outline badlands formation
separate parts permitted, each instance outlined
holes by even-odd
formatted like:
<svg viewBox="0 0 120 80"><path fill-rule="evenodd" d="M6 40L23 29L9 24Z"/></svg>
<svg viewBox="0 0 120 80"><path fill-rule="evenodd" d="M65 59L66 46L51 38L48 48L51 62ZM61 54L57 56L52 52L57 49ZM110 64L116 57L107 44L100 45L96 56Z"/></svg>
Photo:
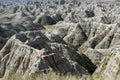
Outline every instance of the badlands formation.
<svg viewBox="0 0 120 80"><path fill-rule="evenodd" d="M37 75L47 73L52 71L53 72L64 74L68 74L69 73L73 75L84 76L92 76L96 80L101 80L98 78L102 78L104 80L119 80L120 76L120 5L119 0L99 0L101 1L93 0L44 0L41 1L18 3L0 4L0 78L3 78L15 73L23 73L25 77L25 75Z"/></svg>

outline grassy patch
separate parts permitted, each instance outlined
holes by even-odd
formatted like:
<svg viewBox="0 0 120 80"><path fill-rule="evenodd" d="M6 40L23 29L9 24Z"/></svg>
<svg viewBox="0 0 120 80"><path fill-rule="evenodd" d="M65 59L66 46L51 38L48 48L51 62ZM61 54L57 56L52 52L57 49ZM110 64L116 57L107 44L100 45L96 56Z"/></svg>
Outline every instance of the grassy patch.
<svg viewBox="0 0 120 80"><path fill-rule="evenodd" d="M56 27L53 25L45 25L44 28L46 28L40 31L43 33L44 33L49 30L52 30Z"/></svg>
<svg viewBox="0 0 120 80"><path fill-rule="evenodd" d="M46 74L42 74L35 76L37 75L31 76L27 76L29 75L25 76L22 74L18 74L10 75L10 76L5 78L4 80L87 80L84 78L82 78L78 76L74 76L69 74L67 75L58 74L54 73L50 73Z"/></svg>

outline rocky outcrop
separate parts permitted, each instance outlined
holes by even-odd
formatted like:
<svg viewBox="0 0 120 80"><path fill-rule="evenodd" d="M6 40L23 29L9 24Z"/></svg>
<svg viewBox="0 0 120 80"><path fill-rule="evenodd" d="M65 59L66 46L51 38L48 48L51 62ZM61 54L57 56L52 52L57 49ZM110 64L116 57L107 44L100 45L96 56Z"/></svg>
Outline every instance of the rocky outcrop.
<svg viewBox="0 0 120 80"><path fill-rule="evenodd" d="M94 78L97 78L95 77L99 78L103 78L105 80L111 80L116 79L114 80L119 80L119 74L120 76L119 70L120 66L119 68L119 53L120 49L119 51L120 47L120 46L116 46L116 47L111 49L111 51L108 56L103 59L100 66L98 68L94 74Z"/></svg>
<svg viewBox="0 0 120 80"><path fill-rule="evenodd" d="M52 16L53 20L57 21L55 22L63 21L62 15L60 14L53 14Z"/></svg>
<svg viewBox="0 0 120 80"><path fill-rule="evenodd" d="M53 18L46 14L41 14L43 15L39 15L34 22L35 23L39 23L43 25L52 25L56 23L56 22ZM57 17L56 18L58 18L59 21L59 18ZM56 19L56 20L57 20L58 19ZM54 17L54 18L55 18L55 17Z"/></svg>
<svg viewBox="0 0 120 80"><path fill-rule="evenodd" d="M119 13L120 9L119 6L120 2L115 2L115 0L104 0L99 1L91 0L50 0L52 1L44 0L46 1L27 2L23 4L19 3L9 4L1 4L0 7L0 64L0 78L5 77L13 73L21 73L21 72L25 75L29 74L30 75L46 73L50 71L67 74L69 73L82 76L87 75L93 74L92 78L100 77L106 80L115 80L119 79L119 57L120 33L120 23L119 25L120 18ZM95 71L96 67L98 69Z"/></svg>
<svg viewBox="0 0 120 80"><path fill-rule="evenodd" d="M74 24L76 23L69 23L71 24L62 22L57 24L56 23L55 28L52 33L53 34L60 36L67 43L71 44L77 47L79 47L80 51L83 51L84 53L84 49L86 52L87 48L105 49L108 49L113 43L115 38L113 37L117 35L118 35L119 29L119 24L115 24L107 25L99 23L93 22L94 23L89 22L91 23L84 22L86 23L85 25L80 23ZM95 27L98 26L100 27Z"/></svg>
<svg viewBox="0 0 120 80"><path fill-rule="evenodd" d="M100 23L92 22L76 23L62 22L60 22L55 25L55 29L52 31L47 31L51 34L58 36L56 41L58 42L60 41L61 43L69 45L69 44L77 48L78 48L79 51L84 53L85 54L96 64L96 63L100 63L104 56L109 54L108 51L109 53L109 48L113 47L114 46L119 45L119 40L118 42L119 34L119 24L111 24L109 25ZM89 48L93 49L92 51L94 52L89 51ZM100 50L98 51L96 53L96 50ZM96 27L97 26L99 27Z"/></svg>
<svg viewBox="0 0 120 80"><path fill-rule="evenodd" d="M64 44L56 43L51 42L49 39L40 32L33 31L31 32L23 32L19 34L17 34L13 36L8 40L6 44L2 49L0 52L0 77L7 76L11 74L12 73L22 72L26 74L36 74L45 73L49 71L53 71L63 73L68 73L80 75L86 75L90 73L93 73L96 67L86 56L80 53L80 54L73 48Z"/></svg>

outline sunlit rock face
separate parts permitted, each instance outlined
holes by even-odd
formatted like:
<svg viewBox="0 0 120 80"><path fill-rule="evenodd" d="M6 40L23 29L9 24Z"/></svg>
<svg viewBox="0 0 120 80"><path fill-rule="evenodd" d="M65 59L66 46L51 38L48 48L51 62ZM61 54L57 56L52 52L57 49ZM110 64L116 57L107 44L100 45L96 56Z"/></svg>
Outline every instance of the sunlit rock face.
<svg viewBox="0 0 120 80"><path fill-rule="evenodd" d="M105 57L102 61L101 64L97 69L93 75L96 76L93 78L97 79L95 78L101 78L105 80L111 80L116 79L114 80L119 80L119 76L120 78L119 74L120 76L119 69L120 69L119 64L119 56L120 46L119 45L115 47L108 51L111 51L109 52L109 56Z"/></svg>
<svg viewBox="0 0 120 80"><path fill-rule="evenodd" d="M104 0L99 1L95 0L42 0L37 1L27 1L17 2L6 4L0 4L0 77L2 78L7 76L13 73L22 73L25 75L29 74L30 75L34 75L38 74L47 73L51 71L58 73L62 73L66 74L69 73L75 75L81 75L79 76L87 75L91 76L93 73L93 77L96 79L94 76L101 77L106 80L119 80L119 58L120 32L120 5L119 1L115 0Z"/></svg>

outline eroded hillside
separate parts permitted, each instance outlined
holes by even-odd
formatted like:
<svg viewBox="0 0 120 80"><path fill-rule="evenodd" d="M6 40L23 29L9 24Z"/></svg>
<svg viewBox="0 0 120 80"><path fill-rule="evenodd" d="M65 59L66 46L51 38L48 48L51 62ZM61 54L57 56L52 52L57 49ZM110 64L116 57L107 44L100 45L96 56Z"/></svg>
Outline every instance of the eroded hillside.
<svg viewBox="0 0 120 80"><path fill-rule="evenodd" d="M101 1L103 2L95 1L91 2L90 0L81 1L77 0L53 0L49 1L45 0L47 1L29 2L16 4L1 4L0 13L0 70L0 78L6 77L13 73L23 73L25 77L27 75L33 75L47 73L51 71L58 73L68 74L69 73L73 75L86 76L90 76L94 78L92 79L97 79L102 78L106 80L119 80L119 74L120 76L119 69L120 69L119 62L120 64L119 56L120 50L119 52L120 38L120 3L116 1Z"/></svg>

